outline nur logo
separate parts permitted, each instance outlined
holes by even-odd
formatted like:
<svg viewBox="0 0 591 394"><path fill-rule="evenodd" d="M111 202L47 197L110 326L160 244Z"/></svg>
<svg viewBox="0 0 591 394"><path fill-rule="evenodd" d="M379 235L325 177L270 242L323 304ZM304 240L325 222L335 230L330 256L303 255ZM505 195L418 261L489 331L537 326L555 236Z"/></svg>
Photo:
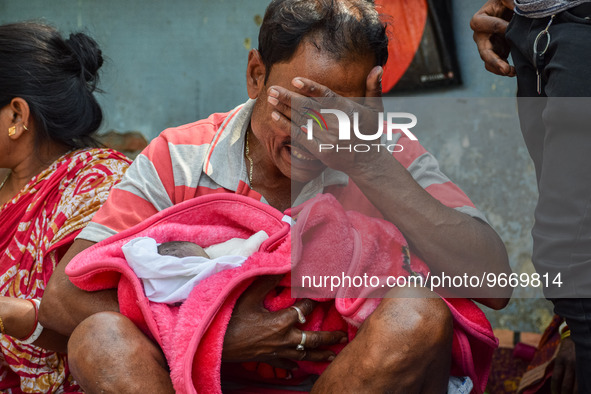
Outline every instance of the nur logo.
<svg viewBox="0 0 591 394"><path fill-rule="evenodd" d="M318 124L322 132L323 131L328 129L328 128L327 124L324 118L319 112L314 110L314 109L308 107L304 107L304 110L309 111L304 113L305 116L308 116L313 119L308 119L307 126L307 130L312 130L313 126L313 120ZM307 138L310 139L312 138Z"/></svg>
<svg viewBox="0 0 591 394"><path fill-rule="evenodd" d="M391 152L399 152L403 150L402 146L398 144L387 144L379 143L385 133L387 142L393 141L393 135L395 130L403 133L412 141L418 141L417 137L409 130L417 125L417 118L414 114L403 112L389 112L385 114L382 112L378 113L377 127L370 125L363 124L361 129L371 128L377 132L367 134L360 130L359 119L359 113L354 111L352 122L349 116L343 111L335 109L321 109L319 112L308 107L304 107L305 115L309 117L306 126L308 140L314 140L314 122L319 126L321 131L328 130L327 123L322 114L331 114L337 117L339 130L339 141L348 141L352 140L351 129L356 138L363 141L374 141L377 143L371 144L353 144L347 145L319 144L320 151L333 149L340 150L360 152L366 152L375 147L379 151L380 147L384 147ZM407 123L397 123L401 119L405 119ZM384 134L384 125L386 125L386 129Z"/></svg>

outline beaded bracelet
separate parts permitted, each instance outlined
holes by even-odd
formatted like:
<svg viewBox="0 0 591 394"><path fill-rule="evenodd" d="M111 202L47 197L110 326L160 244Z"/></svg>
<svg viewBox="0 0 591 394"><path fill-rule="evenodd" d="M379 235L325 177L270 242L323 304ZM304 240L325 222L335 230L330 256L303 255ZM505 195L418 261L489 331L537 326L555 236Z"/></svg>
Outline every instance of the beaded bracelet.
<svg viewBox="0 0 591 394"><path fill-rule="evenodd" d="M0 318L0 332L3 336L5 333L5 329L1 316Z"/></svg>
<svg viewBox="0 0 591 394"><path fill-rule="evenodd" d="M37 340L41 334L43 330L43 326L39 323L38 318L38 312L40 301L36 299L28 299L32 304L34 308L35 314L35 322L32 330L26 337L21 340L22 343L27 344L31 344Z"/></svg>

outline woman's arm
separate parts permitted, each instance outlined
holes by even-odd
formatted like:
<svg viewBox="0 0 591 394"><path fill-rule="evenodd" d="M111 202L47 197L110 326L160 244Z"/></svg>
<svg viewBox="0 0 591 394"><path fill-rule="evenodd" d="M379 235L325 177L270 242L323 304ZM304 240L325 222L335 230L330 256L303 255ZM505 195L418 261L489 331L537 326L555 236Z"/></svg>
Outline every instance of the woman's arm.
<svg viewBox="0 0 591 394"><path fill-rule="evenodd" d="M49 281L42 299L39 312L39 320L44 327L55 331L65 336L69 336L79 323L94 313L105 311L119 312L119 308L116 289L91 292L83 291L71 283L65 272L65 267L74 256L92 246L94 242L83 240L76 240L59 263Z"/></svg>
<svg viewBox="0 0 591 394"><path fill-rule="evenodd" d="M8 335L20 340L26 339L36 327L36 322L35 317L36 313L33 305L30 301L18 298L2 296L0 299L0 316L1 317L5 335ZM53 351L65 353L67 348L67 342L68 338L49 329L44 328L40 336L33 344L40 347Z"/></svg>

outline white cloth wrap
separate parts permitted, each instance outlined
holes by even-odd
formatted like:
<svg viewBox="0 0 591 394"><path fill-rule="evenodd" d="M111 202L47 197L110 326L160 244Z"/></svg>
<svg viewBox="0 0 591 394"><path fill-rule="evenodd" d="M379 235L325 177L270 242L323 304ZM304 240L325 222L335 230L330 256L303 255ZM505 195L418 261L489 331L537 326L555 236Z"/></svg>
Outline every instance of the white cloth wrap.
<svg viewBox="0 0 591 394"><path fill-rule="evenodd" d="M265 231L259 231L247 239L234 238L220 244L210 246L204 249L211 259L195 256L179 258L174 256L162 255L158 254L158 243L150 237L138 237L123 245L122 250L129 265L142 281L147 298L154 302L173 304L186 300L195 285L212 275L221 271L241 266L249 256L256 252L264 241L269 237Z"/></svg>

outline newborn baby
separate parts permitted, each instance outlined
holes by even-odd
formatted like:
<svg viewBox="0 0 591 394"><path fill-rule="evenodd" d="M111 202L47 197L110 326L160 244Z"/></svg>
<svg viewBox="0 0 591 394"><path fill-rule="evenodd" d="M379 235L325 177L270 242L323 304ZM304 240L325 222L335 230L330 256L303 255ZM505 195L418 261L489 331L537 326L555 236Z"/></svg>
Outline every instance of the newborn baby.
<svg viewBox="0 0 591 394"><path fill-rule="evenodd" d="M196 243L185 241L172 241L159 244L152 237L140 237L133 239L121 247L129 265L142 282L146 296L150 301L172 304L182 302L186 299L193 288L203 280L222 271L239 267L246 261L249 256L258 251L260 246L269 236L263 231L259 231L247 239L235 238L203 248Z"/></svg>
<svg viewBox="0 0 591 394"><path fill-rule="evenodd" d="M179 258L187 257L192 256L204 257L208 259L210 258L209 256L202 247L195 243L187 241L172 241L170 242L166 242L159 245L157 250L160 255L164 255L173 256Z"/></svg>

